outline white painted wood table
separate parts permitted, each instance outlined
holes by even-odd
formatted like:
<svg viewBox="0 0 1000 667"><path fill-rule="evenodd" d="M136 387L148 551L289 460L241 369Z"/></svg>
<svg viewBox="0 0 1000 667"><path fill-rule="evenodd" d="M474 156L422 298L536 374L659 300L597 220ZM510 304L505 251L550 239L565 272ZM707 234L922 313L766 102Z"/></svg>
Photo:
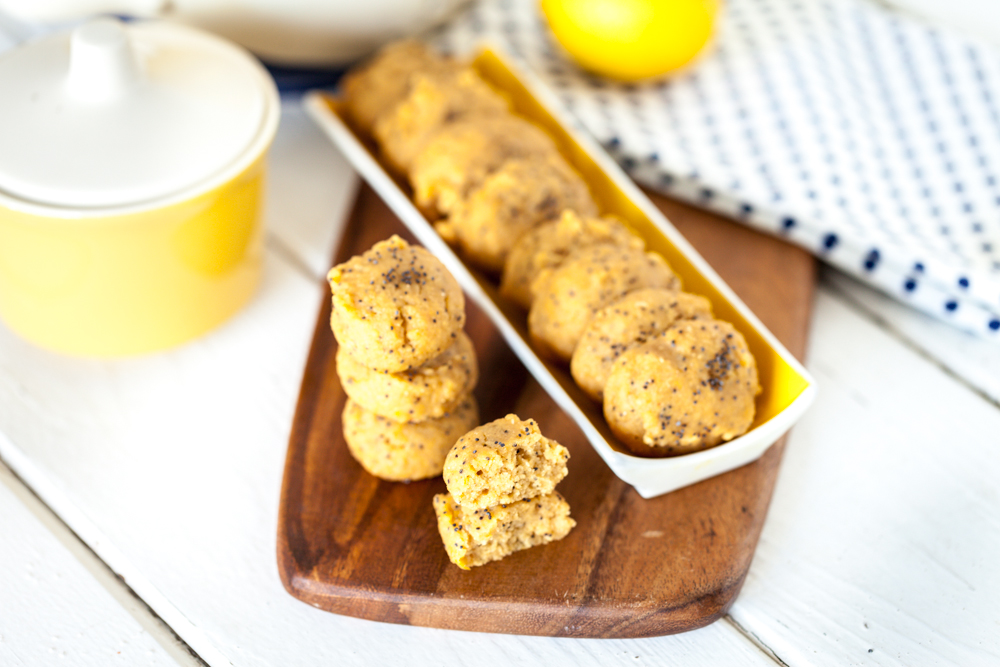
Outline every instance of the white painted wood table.
<svg viewBox="0 0 1000 667"><path fill-rule="evenodd" d="M771 508L746 584L727 618L695 633L639 640L579 640L475 634L381 624L324 613L289 597L278 579L275 550L278 497L289 429L327 265L357 184L352 171L292 102L288 102L272 159L265 277L259 294L242 314L203 339L166 353L119 361L86 361L57 356L32 347L0 325L0 458L20 479L0 471L0 665L208 665L264 666L386 664L404 659L413 665L579 664L586 665L1000 665L1000 346L979 342L900 306L833 272L822 273L806 363L820 384L820 396L790 437Z"/></svg>

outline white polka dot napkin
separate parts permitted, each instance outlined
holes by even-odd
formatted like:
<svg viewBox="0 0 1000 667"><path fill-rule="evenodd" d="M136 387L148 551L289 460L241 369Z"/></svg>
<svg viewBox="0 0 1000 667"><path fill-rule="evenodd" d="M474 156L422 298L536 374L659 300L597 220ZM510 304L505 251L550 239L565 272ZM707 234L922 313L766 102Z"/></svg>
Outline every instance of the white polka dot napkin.
<svg viewBox="0 0 1000 667"><path fill-rule="evenodd" d="M966 330L1000 341L1000 52L987 45L900 16L862 0L727 0L714 48L686 72L668 81L636 85L615 84L584 74L571 63L550 36L533 0L480 0L434 36L441 46L459 53L471 51L484 37L506 49L556 91L571 112L640 183L783 237L806 248L828 262L915 307Z"/></svg>

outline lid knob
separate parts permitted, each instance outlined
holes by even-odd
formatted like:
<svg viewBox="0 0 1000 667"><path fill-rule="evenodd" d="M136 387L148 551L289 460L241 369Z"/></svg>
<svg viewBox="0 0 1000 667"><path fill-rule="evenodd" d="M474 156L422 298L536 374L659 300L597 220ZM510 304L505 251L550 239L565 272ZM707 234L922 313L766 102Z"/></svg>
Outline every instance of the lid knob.
<svg viewBox="0 0 1000 667"><path fill-rule="evenodd" d="M108 18L30 42L0 54L0 208L9 195L18 201L77 210L87 208L86 216L100 209L140 206L212 185L255 148L272 127L280 108L277 93L265 70L245 52L210 34L166 22L123 23Z"/></svg>
<svg viewBox="0 0 1000 667"><path fill-rule="evenodd" d="M121 22L112 18L101 18L89 22L75 29L71 37L69 73L67 80L67 94L77 101L97 104L114 100L124 94L139 77L139 68L127 32Z"/></svg>

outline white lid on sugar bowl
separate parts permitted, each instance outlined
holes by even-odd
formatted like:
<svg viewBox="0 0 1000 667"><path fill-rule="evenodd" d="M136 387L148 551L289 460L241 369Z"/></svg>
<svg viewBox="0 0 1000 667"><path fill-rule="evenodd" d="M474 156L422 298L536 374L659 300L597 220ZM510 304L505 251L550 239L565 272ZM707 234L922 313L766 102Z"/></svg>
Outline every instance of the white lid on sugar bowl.
<svg viewBox="0 0 1000 667"><path fill-rule="evenodd" d="M0 56L0 193L21 202L74 209L101 209L144 206L209 187L240 163L260 153L260 142L271 142L281 110L273 80L252 56L231 43L199 30L159 21L125 23L113 18L97 18L71 31L43 38Z"/></svg>

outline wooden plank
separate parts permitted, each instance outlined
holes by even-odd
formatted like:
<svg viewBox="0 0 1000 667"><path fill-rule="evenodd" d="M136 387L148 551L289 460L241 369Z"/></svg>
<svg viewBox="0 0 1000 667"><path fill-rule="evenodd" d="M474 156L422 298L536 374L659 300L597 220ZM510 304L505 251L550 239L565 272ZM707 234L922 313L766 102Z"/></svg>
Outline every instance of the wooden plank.
<svg viewBox="0 0 1000 667"><path fill-rule="evenodd" d="M0 337L0 433L0 456L163 620L209 664L229 664L202 623L195 622L174 603L167 591L204 589L207 582L222 580L240 591L255 581L281 591L276 574L266 575L274 553L269 529L256 547L233 551L227 564L212 555L223 545L240 543L239 534L252 538L274 516L283 450L309 337L316 290L295 267L269 251L260 292L247 308L222 327L188 344L160 354L114 360L75 359L46 352L26 343L4 328ZM271 497L246 498L249 488L264 487L273 478ZM245 502L255 509L253 523L245 523ZM228 612L213 622L227 626ZM216 602L206 598L202 602L211 610ZM248 565L255 556L262 565Z"/></svg>
<svg viewBox="0 0 1000 667"><path fill-rule="evenodd" d="M1000 547L1000 494L996 491L1000 472L1000 411L860 314L834 292L820 290L807 364L821 386L821 397L792 433L772 510L743 594L729 613L788 665L1000 665L1000 569L996 565Z"/></svg>
<svg viewBox="0 0 1000 667"><path fill-rule="evenodd" d="M826 269L823 276L830 286L878 323L940 364L963 381L982 393L996 404L1000 404L1000 341L977 337L937 320L834 269Z"/></svg>
<svg viewBox="0 0 1000 667"><path fill-rule="evenodd" d="M609 471L578 429L528 375L486 316L469 304L467 326L483 367L476 394L484 423L512 411L537 419L544 433L566 445L571 451L571 475L559 486L579 524L565 540L465 573L448 563L434 521L431 498L445 489L440 479L404 485L381 482L364 472L352 459L343 442L340 415L345 399L335 372L335 342L328 329L328 298L323 299L290 443L279 525L279 563L284 583L294 596L329 611L382 621L455 629L561 636L641 637L683 631L707 625L724 614L742 585L766 513L782 449L776 445L759 462L662 497L645 501ZM658 201L674 217L777 336L795 351L803 348L812 292L814 261L800 250L684 205ZM343 261L393 233L414 239L367 185L363 187L336 261Z"/></svg>
<svg viewBox="0 0 1000 667"><path fill-rule="evenodd" d="M59 663L87 667L102 667L115 664L178 667L178 662L114 598L18 497L19 483L0 462L0 553L0 663L6 667L32 667Z"/></svg>

